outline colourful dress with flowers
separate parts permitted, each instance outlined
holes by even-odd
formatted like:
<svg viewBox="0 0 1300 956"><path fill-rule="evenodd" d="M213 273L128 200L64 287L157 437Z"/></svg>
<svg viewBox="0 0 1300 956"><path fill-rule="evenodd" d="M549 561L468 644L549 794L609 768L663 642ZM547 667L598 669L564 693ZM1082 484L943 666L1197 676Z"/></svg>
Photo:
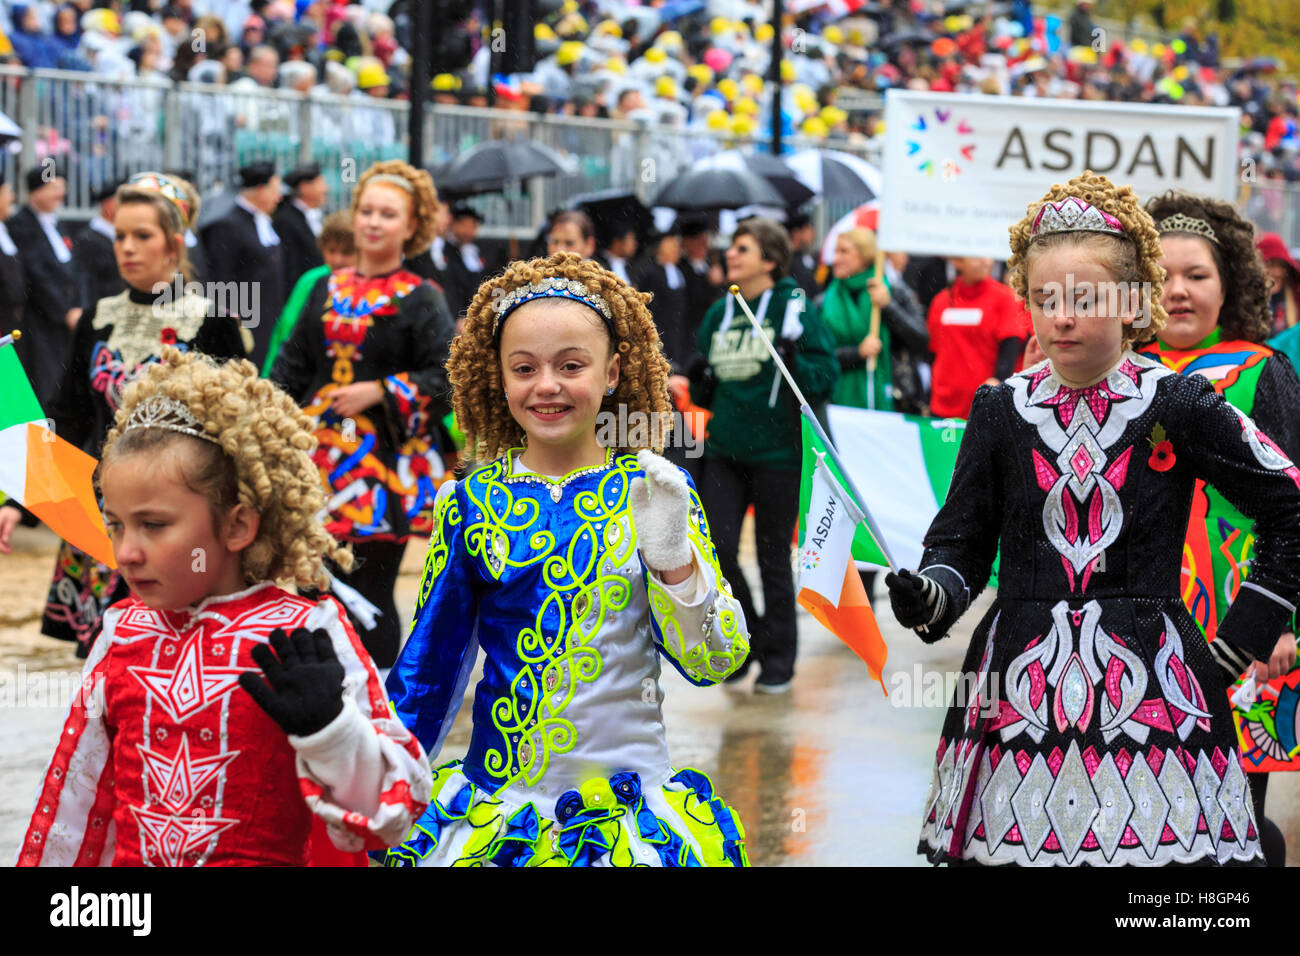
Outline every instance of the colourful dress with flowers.
<svg viewBox="0 0 1300 956"><path fill-rule="evenodd" d="M76 327L68 367L54 404L46 410L61 437L97 458L127 385L149 365L157 361L164 345L198 351L220 360L245 357L238 319L220 313L212 300L186 292L177 297L175 284L155 294L130 289L101 300L83 314ZM64 542L60 545L41 629L49 636L78 642L78 656L84 656L106 608L129 593L117 572Z"/></svg>
<svg viewBox="0 0 1300 956"><path fill-rule="evenodd" d="M744 829L702 772L670 766L662 717L659 654L665 655L692 685L714 685L738 668L749 650L743 615L720 572L702 508L692 486L689 531L695 573L684 583L669 587L642 564L629 502L629 483L642 473L635 457L609 451L604 466L578 470L556 481L518 470L514 452L441 489L412 633L387 683L397 714L436 758L461 704L480 647L486 658L474 698L472 738L466 758L439 767L429 808L404 845L388 852L388 865L513 866L626 865L745 865Z"/></svg>
<svg viewBox="0 0 1300 956"><path fill-rule="evenodd" d="M1182 596L1195 623L1204 633L1225 677L1236 685L1249 669L1250 658L1244 651L1216 638L1219 623L1248 577L1254 550L1253 524L1219 492L1198 479L1183 554ZM1300 454L1300 382L1288 358L1265 345L1238 340L1224 341L1218 327L1205 340L1188 349L1170 349L1157 342L1143 351L1177 372L1204 376L1236 408L1250 416L1292 461ZM1300 758L1290 754L1300 743L1300 667L1270 682L1249 707L1234 707L1234 720L1240 737L1243 765L1248 772L1300 771Z"/></svg>
<svg viewBox="0 0 1300 956"><path fill-rule="evenodd" d="M1292 615L1300 588L1300 472L1257 427L1199 376L1181 376L1146 357L1129 352L1105 380L1081 391L1065 387L1045 361L976 396L947 501L927 533L921 570L943 586L951 605L924 637L935 640L946 632L984 586L1000 544L998 599L975 630L963 667L965 674L942 729L918 850L936 863L959 860L1027 865L1142 865L1246 863L1260 859L1259 841L1223 683L1204 639L1186 611L1179 588L1183 534L1197 478L1206 480L1255 521L1257 540L1253 572L1220 625L1220 633L1258 658L1267 658Z"/></svg>
<svg viewBox="0 0 1300 956"><path fill-rule="evenodd" d="M328 496L327 528L337 539L352 541L402 541L429 535L431 509L437 487L446 477L439 424L450 407L445 368L455 327L441 290L405 269L377 276L362 276L348 268L321 278L310 294L300 320L278 355L270 375L316 419L318 446L313 454ZM339 387L365 381L379 381L384 391L383 402L347 419L331 408L332 395Z"/></svg>

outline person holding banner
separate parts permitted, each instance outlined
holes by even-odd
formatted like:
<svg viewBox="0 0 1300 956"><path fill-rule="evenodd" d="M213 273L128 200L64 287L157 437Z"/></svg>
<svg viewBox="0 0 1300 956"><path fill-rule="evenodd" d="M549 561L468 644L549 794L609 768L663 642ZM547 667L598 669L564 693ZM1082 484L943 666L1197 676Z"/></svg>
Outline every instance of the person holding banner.
<svg viewBox="0 0 1300 956"><path fill-rule="evenodd" d="M1253 228L1230 203L1171 190L1145 204L1160 233L1166 276L1162 304L1170 320L1144 352L1179 373L1200 375L1267 434L1292 461L1300 454L1300 380L1286 356L1263 344L1270 331L1269 276L1253 241ZM1251 671L1251 654L1217 636L1218 627L1246 581L1253 555L1253 523L1213 487L1198 480L1183 555L1182 597L1196 625L1204 632L1225 683L1232 688ZM1269 686L1261 670L1245 695L1260 687L1257 700L1244 700L1233 709L1243 744L1242 767L1246 770L1266 860L1271 867L1285 865L1285 841L1279 828L1263 815L1269 770L1300 770L1300 760L1291 755L1293 731L1285 726L1286 699L1300 684L1300 672L1295 671L1294 621L1288 641L1278 643L1287 674Z"/></svg>
<svg viewBox="0 0 1300 956"><path fill-rule="evenodd" d="M754 690L780 694L792 685L797 647L794 583L790 560L791 543L798 515L802 448L799 404L764 345L729 294L709 308L697 334L698 356L692 367L691 401L713 411L703 455L701 496L710 521L724 576L732 583L753 636L751 656L763 665ZM740 224L726 254L728 279L735 284L811 404L825 403L839 376L831 341L819 314L787 272L792 250L784 228L772 220L755 217ZM764 595L764 615L759 619L737 557L744 514L753 505L758 563ZM749 660L731 678L737 681L747 673Z"/></svg>
<svg viewBox="0 0 1300 956"><path fill-rule="evenodd" d="M1255 523L1257 550L1249 578L1219 625L1219 634L1279 677L1284 634L1300 596L1300 469L1202 376L1184 376L1133 350L1165 329L1160 242L1154 222L1130 189L1088 172L1048 191L1011 230L1011 282L1030 307L1035 333L1047 360L977 392L946 502L928 531L920 571L887 575L894 615L929 643L944 637L985 585L995 556L1000 555L998 598L975 630L941 735L918 848L932 863L1044 865L1256 865L1261 859L1260 842L1223 681L1179 593L1182 535L1167 534L1185 523L1198 477L1212 484Z"/></svg>

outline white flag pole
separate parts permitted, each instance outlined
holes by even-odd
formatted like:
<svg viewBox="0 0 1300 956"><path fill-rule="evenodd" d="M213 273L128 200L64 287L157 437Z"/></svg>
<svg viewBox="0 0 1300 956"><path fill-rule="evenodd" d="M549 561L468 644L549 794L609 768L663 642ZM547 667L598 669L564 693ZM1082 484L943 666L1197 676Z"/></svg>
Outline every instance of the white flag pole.
<svg viewBox="0 0 1300 956"><path fill-rule="evenodd" d="M788 369L741 294L739 287L733 283L729 289L751 323L757 335L765 345L777 367L798 400L801 413L811 425L839 470L856 505L863 513L869 532L885 557L891 571L897 573L898 567L871 513L834 445L822 427Z"/></svg>
<svg viewBox="0 0 1300 956"><path fill-rule="evenodd" d="M11 345L22 338L22 332L15 330L10 333L0 338L0 347Z"/></svg>

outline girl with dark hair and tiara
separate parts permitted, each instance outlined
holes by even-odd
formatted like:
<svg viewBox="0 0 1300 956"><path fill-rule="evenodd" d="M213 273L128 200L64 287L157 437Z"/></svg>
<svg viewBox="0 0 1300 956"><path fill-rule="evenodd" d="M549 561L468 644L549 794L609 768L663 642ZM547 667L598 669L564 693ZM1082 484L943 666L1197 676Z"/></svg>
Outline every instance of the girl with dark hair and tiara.
<svg viewBox="0 0 1300 956"><path fill-rule="evenodd" d="M472 737L465 757L436 769L432 802L405 843L388 853L388 865L613 866L745 866L744 830L702 772L670 766L662 717L661 654L694 686L716 685L741 665L750 649L742 612L719 568L702 507L687 473L658 454L672 420L667 363L644 295L587 259L568 252L514 264L478 288L448 364L456 415L478 468L441 488L412 633L387 682L398 715L436 758L456 716L481 647L486 663L474 696Z"/></svg>
<svg viewBox="0 0 1300 956"><path fill-rule="evenodd" d="M1269 278L1254 242L1254 229L1230 203L1174 190L1148 200L1146 208L1159 230L1165 274L1163 305L1169 319L1154 341L1141 351L1181 374L1202 376L1237 409L1250 416L1292 461L1300 454L1300 380L1287 357L1264 343L1270 331ZM1231 688L1252 669L1250 652L1216 636L1219 624L1249 578L1255 539L1251 522L1215 488L1197 480L1183 554L1182 597L1196 625L1204 632L1224 680ZM1273 652L1286 673L1270 685L1260 666L1249 690L1235 696L1234 718L1242 735L1242 766L1247 772L1264 854L1270 866L1285 865L1285 841L1279 828L1263 816L1269 770L1300 770L1300 760L1292 757L1294 722L1288 727L1286 700L1294 695L1300 673L1289 677L1297 657L1293 621Z"/></svg>
<svg viewBox="0 0 1300 956"><path fill-rule="evenodd" d="M220 360L245 357L239 320L186 285L192 276L184 238L199 213L199 195L186 180L156 172L136 173L117 190L118 214L114 222L114 253L126 290L92 304L81 316L74 331L68 364L54 401L46 409L61 437L96 457L128 383L158 359L165 345L203 353ZM77 643L77 656L85 658L105 609L128 594L120 573L64 542L60 545L42 623L43 634ZM18 512L11 506L0 507L0 544L7 535L4 527Z"/></svg>
<svg viewBox="0 0 1300 956"><path fill-rule="evenodd" d="M1255 522L1256 550L1250 577L1219 624L1219 635L1277 674L1275 651L1300 598L1300 471L1254 422L1227 402L1204 377L1180 375L1134 350L1164 329L1160 236L1131 190L1088 172L1048 191L1011 230L1011 285L1027 303L1044 360L976 394L948 498L927 533L920 571L887 575L894 614L929 643L944 637L986 584L994 557L1000 553L998 598L974 631L954 700L942 729L918 850L934 863L1098 866L1259 865L1260 841L1223 680L1180 595L1183 535L1197 479L1210 483Z"/></svg>

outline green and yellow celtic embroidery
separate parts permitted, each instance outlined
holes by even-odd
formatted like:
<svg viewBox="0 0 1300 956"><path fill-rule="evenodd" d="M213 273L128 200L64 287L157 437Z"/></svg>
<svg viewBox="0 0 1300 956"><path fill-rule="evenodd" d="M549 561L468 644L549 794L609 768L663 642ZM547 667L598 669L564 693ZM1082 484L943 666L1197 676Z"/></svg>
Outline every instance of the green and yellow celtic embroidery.
<svg viewBox="0 0 1300 956"><path fill-rule="evenodd" d="M436 503L432 520L433 526L423 571L421 591L417 600L412 627L419 618L421 611L431 592L436 579L444 569L450 552L449 541L456 533L461 520L455 494L449 493L442 496Z"/></svg>
<svg viewBox="0 0 1300 956"><path fill-rule="evenodd" d="M552 755L570 752L576 741L574 724L563 715L581 685L599 678L603 662L593 643L612 615L627 609L633 594L632 584L620 569L635 560L636 540L629 511L627 485L637 466L634 457L616 460L594 489L577 493L565 504L581 522L561 553L551 532L527 533L542 512L536 498L518 497L501 480L501 463L474 475L466 492L477 509L466 529L471 548L498 578L506 570L540 563L546 595L530 627L523 628L516 637L516 652L523 667L512 682L509 694L494 701L490 709L494 725L502 736L502 747L488 750L484 758L484 768L506 786L518 781L534 786L545 775ZM508 549L502 553L486 542L526 540L530 551L518 556Z"/></svg>

